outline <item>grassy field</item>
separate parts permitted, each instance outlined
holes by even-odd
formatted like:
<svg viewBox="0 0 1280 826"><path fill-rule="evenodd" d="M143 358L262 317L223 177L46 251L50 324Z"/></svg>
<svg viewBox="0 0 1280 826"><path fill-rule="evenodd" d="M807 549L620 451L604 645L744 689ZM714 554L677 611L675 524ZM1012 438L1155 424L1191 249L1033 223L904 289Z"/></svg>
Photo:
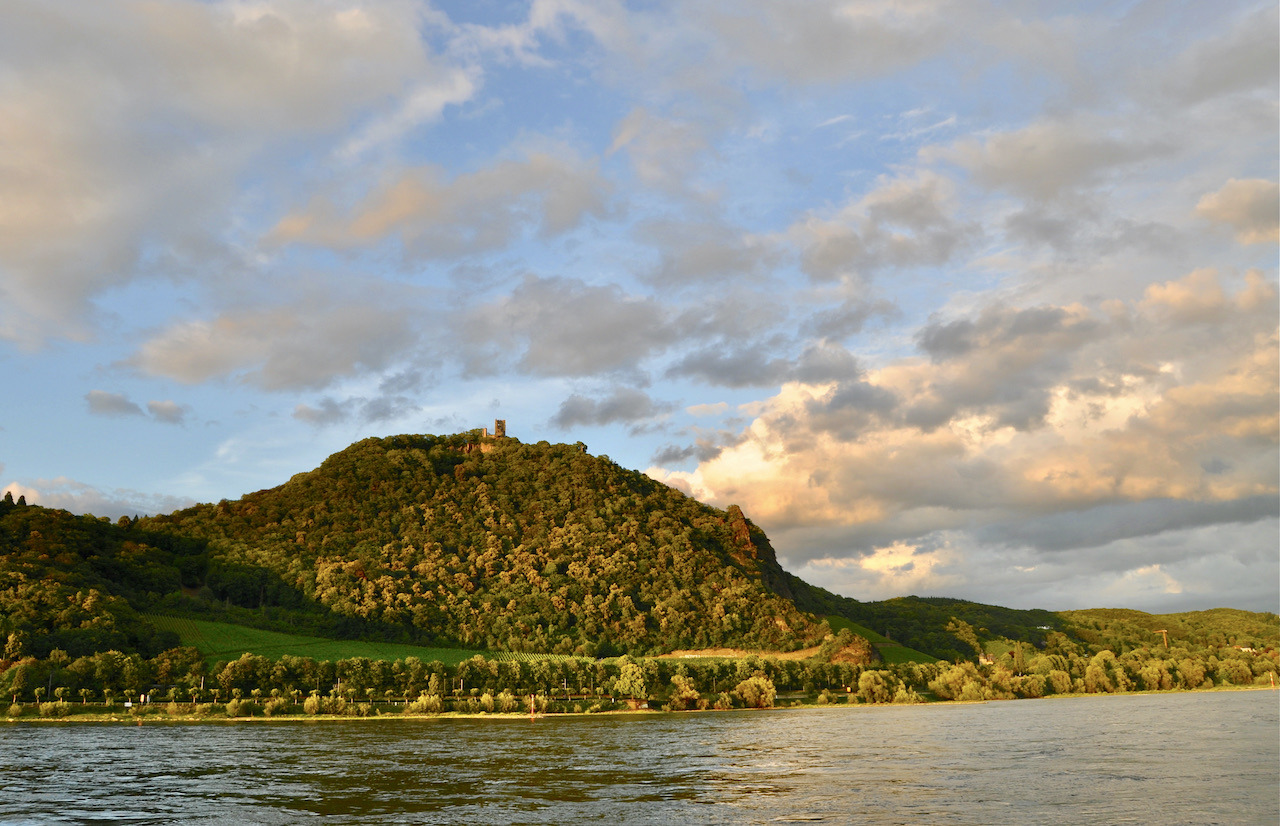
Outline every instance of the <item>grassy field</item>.
<svg viewBox="0 0 1280 826"><path fill-rule="evenodd" d="M867 628L840 616L826 616L825 618L834 632L847 628L854 633L867 639L875 647L885 663L892 664L907 662L932 663L938 661L934 657L899 644Z"/></svg>
<svg viewBox="0 0 1280 826"><path fill-rule="evenodd" d="M286 654L310 657L317 660L337 660L358 657L387 660L415 657L425 662L436 660L452 666L484 651L426 647L404 644L327 639L258 629L221 622L155 615L147 615L147 619L159 629L177 633L183 645L197 648L209 660L228 660L237 658L246 652L274 659Z"/></svg>

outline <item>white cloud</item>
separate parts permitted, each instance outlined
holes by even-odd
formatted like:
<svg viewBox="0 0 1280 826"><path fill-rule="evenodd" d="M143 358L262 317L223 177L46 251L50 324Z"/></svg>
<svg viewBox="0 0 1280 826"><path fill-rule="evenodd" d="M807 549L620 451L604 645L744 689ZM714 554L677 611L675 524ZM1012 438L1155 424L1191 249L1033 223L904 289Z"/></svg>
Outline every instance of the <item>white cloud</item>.
<svg viewBox="0 0 1280 826"><path fill-rule="evenodd" d="M262 2L140 3L111 0L77 5L73 13L47 3L13 0L0 11L0 188L7 195L0 204L0 337L32 345L52 336L88 337L94 299L143 275L179 276L231 268L243 257L234 242L243 181L280 175L273 153L294 140L328 140L354 118L377 115L414 78L425 87L433 74L453 83L424 47L413 6L397 2L349 4L272 0Z"/></svg>
<svg viewBox="0 0 1280 826"><path fill-rule="evenodd" d="M358 298L346 296L343 289L329 295L313 294L300 297L295 303L273 307L229 311L213 318L174 323L144 343L127 363L146 375L168 378L190 384L236 376L263 389L275 391L324 388L338 378L382 369L409 353L419 334L413 316L413 306L400 297L370 293Z"/></svg>
<svg viewBox="0 0 1280 826"><path fill-rule="evenodd" d="M126 489L104 489L65 477L37 479L26 485L15 482L5 485L0 494L9 493L16 499L24 495L28 504L65 510L78 514L88 514L115 520L122 516L137 516L167 513L193 505L195 501L182 497L152 494Z"/></svg>
<svg viewBox="0 0 1280 826"><path fill-rule="evenodd" d="M532 152L522 159L500 161L487 168L448 180L442 168L422 167L394 172L373 188L356 207L345 213L323 197L283 218L267 237L273 243L299 242L343 249L376 245L391 237L398 238L407 258L420 259L456 256L499 249L532 232L546 238L571 231L589 216L603 216L610 188L593 164L566 151L558 154Z"/></svg>
<svg viewBox="0 0 1280 826"><path fill-rule="evenodd" d="M1035 200L1050 200L1067 191L1094 186L1110 172L1171 151L1163 142L1125 134L1116 134L1107 121L1081 118L1076 120L1046 119L1014 131L1000 132L981 138L966 138L947 148L932 148L923 153L926 160L949 160L967 169L977 183L985 187L1011 191Z"/></svg>

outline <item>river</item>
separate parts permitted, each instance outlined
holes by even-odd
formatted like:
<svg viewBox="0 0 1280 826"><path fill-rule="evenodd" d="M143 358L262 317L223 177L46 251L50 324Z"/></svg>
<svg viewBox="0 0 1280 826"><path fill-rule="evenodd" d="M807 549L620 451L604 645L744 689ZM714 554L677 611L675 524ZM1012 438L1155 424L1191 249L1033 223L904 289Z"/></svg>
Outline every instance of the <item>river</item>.
<svg viewBox="0 0 1280 826"><path fill-rule="evenodd" d="M602 820L616 824L749 823L1007 824L1265 824L1280 823L1280 692L1243 691L1125 695L907 707L839 707L778 711L528 718L116 724L26 723L0 724L0 824L316 823L573 823Z"/></svg>

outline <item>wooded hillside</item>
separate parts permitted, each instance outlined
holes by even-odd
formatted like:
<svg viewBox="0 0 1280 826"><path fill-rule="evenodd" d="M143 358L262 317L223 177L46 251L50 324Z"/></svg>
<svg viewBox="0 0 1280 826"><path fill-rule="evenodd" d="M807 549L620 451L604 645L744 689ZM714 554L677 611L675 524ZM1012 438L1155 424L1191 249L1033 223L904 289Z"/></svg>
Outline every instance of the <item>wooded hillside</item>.
<svg viewBox="0 0 1280 826"><path fill-rule="evenodd" d="M363 440L277 488L140 522L138 529L206 543L210 566L205 596L249 608L317 602L337 614L373 624L414 630L416 639L504 650L587 654L640 653L722 646L783 651L820 642L827 625L797 609L766 536L735 507L723 512L576 446L524 443L472 434L445 437L409 436Z"/></svg>

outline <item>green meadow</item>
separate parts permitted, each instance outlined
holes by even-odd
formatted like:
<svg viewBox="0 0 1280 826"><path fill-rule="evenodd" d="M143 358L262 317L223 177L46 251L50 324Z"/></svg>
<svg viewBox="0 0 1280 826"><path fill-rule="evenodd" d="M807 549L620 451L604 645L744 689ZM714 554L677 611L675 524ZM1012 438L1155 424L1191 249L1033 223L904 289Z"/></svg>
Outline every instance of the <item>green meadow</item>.
<svg viewBox="0 0 1280 826"><path fill-rule="evenodd" d="M477 650L429 647L394 643L328 639L259 629L222 622L146 614L146 619L159 629L176 632L183 645L197 648L210 661L235 659L245 652L275 659L287 654L331 661L361 657L373 660L392 660L415 657L425 662L438 661L448 665L455 665L476 655L486 653Z"/></svg>

